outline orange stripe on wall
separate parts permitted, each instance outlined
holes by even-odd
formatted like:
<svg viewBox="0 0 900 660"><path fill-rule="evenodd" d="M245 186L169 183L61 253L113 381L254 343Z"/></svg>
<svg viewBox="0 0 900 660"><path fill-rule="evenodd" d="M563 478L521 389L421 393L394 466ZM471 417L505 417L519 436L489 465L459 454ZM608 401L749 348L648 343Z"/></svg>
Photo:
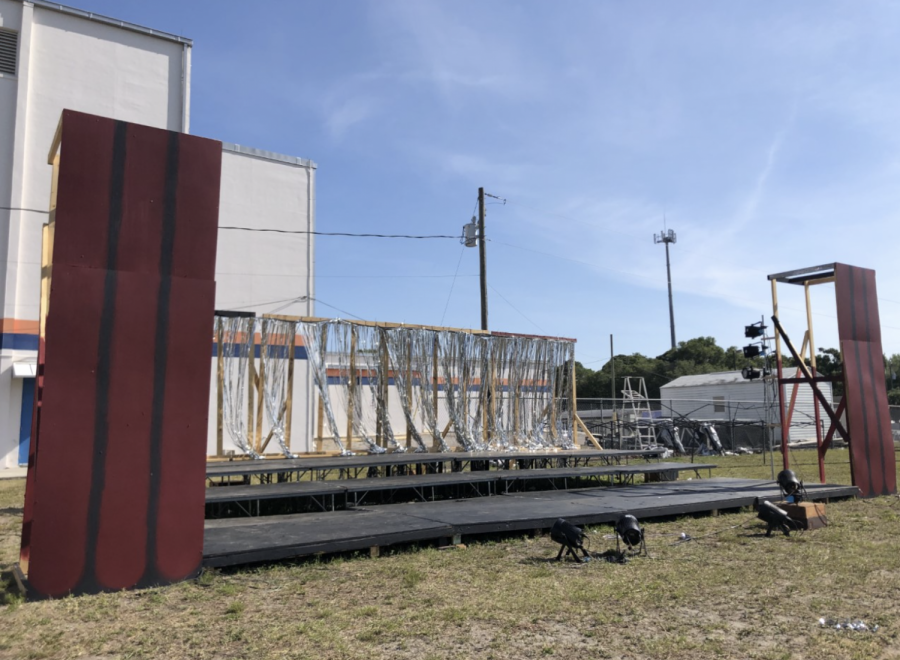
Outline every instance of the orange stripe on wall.
<svg viewBox="0 0 900 660"><path fill-rule="evenodd" d="M25 334L31 334L35 335L39 334L39 329L40 325L39 321L25 320L10 318L3 318L0 322L0 332L4 333Z"/></svg>

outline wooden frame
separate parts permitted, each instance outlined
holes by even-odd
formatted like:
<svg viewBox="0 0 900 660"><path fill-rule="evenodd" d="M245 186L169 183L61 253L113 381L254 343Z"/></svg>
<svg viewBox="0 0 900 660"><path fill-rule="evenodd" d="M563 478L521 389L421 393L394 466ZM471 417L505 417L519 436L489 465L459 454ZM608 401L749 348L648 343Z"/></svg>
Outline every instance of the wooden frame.
<svg viewBox="0 0 900 660"><path fill-rule="evenodd" d="M265 438L262 434L264 411L265 381L265 367L261 360L258 370L256 364L256 345L263 351L268 350L263 339L257 340L258 319L260 324L264 319L312 323L335 320L331 318L272 314L264 314L251 320L249 331L253 339L253 352L248 367L249 386L247 396L248 440L256 452L263 456L272 437L271 429ZM495 333L483 330L424 325L354 320L353 325L387 329L404 327L444 332L460 332L501 337L515 337L520 336L574 342L571 338ZM567 366L571 375L569 426L573 442L577 447L580 431L599 450L602 446L577 414L577 387L573 355ZM224 353L221 332L216 339L219 346L217 353L217 405L216 458L224 456L223 395ZM292 430L292 420L296 342L296 333L292 333L290 342L286 400L285 405L285 444L289 449ZM315 432L312 440L314 454L329 455L336 452L325 452L324 400L317 394ZM487 422L487 417L493 415L488 400L496 396L497 386L495 370L497 365L491 363L490 383L482 383L478 401ZM351 336L351 345L349 371L349 398L352 402L356 388L360 386L356 362L357 333L353 330ZM438 355L436 349L433 353L433 375L432 390L435 420L438 418L440 379L438 372ZM342 438L347 450L353 451L354 432L353 405L348 411L346 436ZM376 444L387 449L383 417L379 416L376 433ZM452 421L432 441L432 451L438 451L452 426ZM519 431L518 409L520 392L512 393L514 412L515 434ZM551 405L547 412L551 417L551 437L556 438L556 406ZM389 375L381 385L383 389L381 395L385 408L389 400ZM411 448L413 434L407 423L405 438L395 437L398 442L405 439L406 448ZM411 398L412 374L411 365L407 374L407 396ZM390 360L385 348L380 358L383 370ZM324 330L320 342L321 350L327 350L327 334ZM484 440L490 440L487 423L484 426ZM561 395L562 391L554 393L554 397Z"/></svg>

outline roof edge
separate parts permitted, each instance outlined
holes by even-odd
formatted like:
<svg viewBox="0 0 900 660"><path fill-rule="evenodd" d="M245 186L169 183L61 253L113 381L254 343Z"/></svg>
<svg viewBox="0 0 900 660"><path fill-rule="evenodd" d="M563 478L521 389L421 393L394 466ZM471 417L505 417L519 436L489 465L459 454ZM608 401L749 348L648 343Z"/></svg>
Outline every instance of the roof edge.
<svg viewBox="0 0 900 660"><path fill-rule="evenodd" d="M193 47L193 40L182 36L151 28L65 5L47 0L26 0L36 7L50 10L97 22L131 31L186 45Z"/></svg>
<svg viewBox="0 0 900 660"><path fill-rule="evenodd" d="M316 163L308 159L286 155L255 148L243 146L226 142L222 142L222 146L223 150L260 159L283 163L310 169L317 169Z"/></svg>

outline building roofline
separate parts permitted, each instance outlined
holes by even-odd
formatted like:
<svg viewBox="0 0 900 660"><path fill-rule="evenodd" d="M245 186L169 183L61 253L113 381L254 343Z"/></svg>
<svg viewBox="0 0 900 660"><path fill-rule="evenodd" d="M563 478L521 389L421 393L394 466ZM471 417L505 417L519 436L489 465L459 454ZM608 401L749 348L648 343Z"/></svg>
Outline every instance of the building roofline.
<svg viewBox="0 0 900 660"><path fill-rule="evenodd" d="M278 162L311 169L317 169L317 164L310 160L298 157L285 155L264 150L248 147L226 142L222 142L223 150L260 159Z"/></svg>
<svg viewBox="0 0 900 660"><path fill-rule="evenodd" d="M46 0L25 0L37 7L54 11L97 22L127 30L190 46L193 46L193 41L189 38L162 31L95 13Z"/></svg>

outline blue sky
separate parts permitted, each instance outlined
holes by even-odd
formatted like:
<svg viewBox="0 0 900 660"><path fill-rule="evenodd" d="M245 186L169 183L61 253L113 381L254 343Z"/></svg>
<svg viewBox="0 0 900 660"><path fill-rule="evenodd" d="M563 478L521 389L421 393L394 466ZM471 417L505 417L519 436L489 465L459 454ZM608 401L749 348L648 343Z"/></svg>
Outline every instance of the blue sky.
<svg viewBox="0 0 900 660"><path fill-rule="evenodd" d="M487 206L488 266L491 329L579 338L576 359L597 369L609 356L609 334L615 334L616 353L660 354L670 347L664 249L652 241L664 222L678 234L672 257L677 338L713 335L721 346L743 345L743 326L772 311L766 274L837 261L877 270L885 352L900 353L900 83L900 5L895 3L810 0L787 3L688 1L468 1L464 0L270 1L248 14L247 3L79 0L76 6L193 38L192 133L312 159L317 163L317 227L320 231L456 234L472 216L479 186L509 202ZM317 299L365 319L467 327L479 327L478 251L449 240L410 241L320 237L317 244ZM836 346L833 287L813 289L817 345ZM802 288L781 286L782 319L799 341L804 325ZM319 303L318 315L345 316Z"/></svg>

